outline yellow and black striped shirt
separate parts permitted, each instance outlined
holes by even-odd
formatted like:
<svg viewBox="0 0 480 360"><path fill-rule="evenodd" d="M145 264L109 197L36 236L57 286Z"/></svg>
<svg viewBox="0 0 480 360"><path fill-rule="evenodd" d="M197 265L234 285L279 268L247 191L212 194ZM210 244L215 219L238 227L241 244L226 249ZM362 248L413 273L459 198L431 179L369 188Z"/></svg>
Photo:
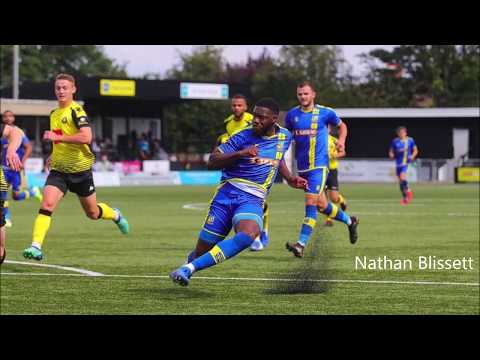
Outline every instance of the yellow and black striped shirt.
<svg viewBox="0 0 480 360"><path fill-rule="evenodd" d="M0 191L3 192L7 192L8 190L8 185L6 182L3 170L3 166L0 166ZM0 138L3 137L4 134L3 134L5 127L5 125L4 124L0 124Z"/></svg>
<svg viewBox="0 0 480 360"><path fill-rule="evenodd" d="M51 169L65 173L73 173L85 171L91 169L94 163L95 157L88 144L73 144L61 142L54 142L51 158ZM82 107L76 102L72 102L67 108L58 108L52 111L50 115L50 130L58 134L65 135L73 135L77 133L81 127L90 126L86 113Z"/></svg>

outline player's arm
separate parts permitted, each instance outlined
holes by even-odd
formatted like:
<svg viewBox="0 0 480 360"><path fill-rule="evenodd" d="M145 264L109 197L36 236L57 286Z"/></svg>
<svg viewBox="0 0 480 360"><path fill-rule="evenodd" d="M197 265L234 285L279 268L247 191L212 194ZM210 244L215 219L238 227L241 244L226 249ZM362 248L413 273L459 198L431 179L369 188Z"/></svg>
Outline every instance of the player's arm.
<svg viewBox="0 0 480 360"><path fill-rule="evenodd" d="M346 152L345 149L341 149L343 150L337 150L334 157L336 159L342 158L346 156Z"/></svg>
<svg viewBox="0 0 480 360"><path fill-rule="evenodd" d="M390 159L394 159L395 155L394 156L393 144L392 144L389 149L389 150L388 154Z"/></svg>
<svg viewBox="0 0 480 360"><path fill-rule="evenodd" d="M291 187L299 189L308 189L308 181L305 179L299 176L293 176L287 166L284 159L282 159L279 165L279 170L280 174L284 177L287 182Z"/></svg>
<svg viewBox="0 0 480 360"><path fill-rule="evenodd" d="M9 143L7 148L6 155L7 164L15 171L20 171L22 168L22 164L17 154L17 150L21 144L22 140L22 132L18 128L7 125L5 125L4 130L2 135L7 138Z"/></svg>
<svg viewBox="0 0 480 360"><path fill-rule="evenodd" d="M31 156L32 150L32 146L30 142L27 142L23 144L24 148L25 148L25 152L23 158L21 159L23 166L25 166L27 159Z"/></svg>
<svg viewBox="0 0 480 360"><path fill-rule="evenodd" d="M57 134L52 131L44 131L43 141L60 142L72 144L90 144L92 140L92 129L88 126L84 126L78 129L80 130L75 134L71 135Z"/></svg>
<svg viewBox="0 0 480 360"><path fill-rule="evenodd" d="M412 151L411 160L412 161L414 161L418 155L418 147L416 146L414 146Z"/></svg>
<svg viewBox="0 0 480 360"><path fill-rule="evenodd" d="M235 163L239 159L243 157L254 157L258 155L258 151L257 146L253 145L238 151L225 153L221 151L220 147L216 147L210 156L207 166L209 170L218 170L229 167Z"/></svg>
<svg viewBox="0 0 480 360"><path fill-rule="evenodd" d="M346 150L345 149L345 143L348 132L348 129L346 124L345 124L342 120L338 126L338 138L336 147L338 152Z"/></svg>

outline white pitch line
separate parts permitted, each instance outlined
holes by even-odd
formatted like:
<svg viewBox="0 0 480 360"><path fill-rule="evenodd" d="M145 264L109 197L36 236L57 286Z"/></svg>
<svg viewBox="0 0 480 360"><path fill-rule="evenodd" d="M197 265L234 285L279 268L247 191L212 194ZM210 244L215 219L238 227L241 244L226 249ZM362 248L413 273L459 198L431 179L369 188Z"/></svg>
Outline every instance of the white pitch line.
<svg viewBox="0 0 480 360"><path fill-rule="evenodd" d="M186 204L182 206L182 208L190 210L206 210L208 205L207 203L194 203L190 204Z"/></svg>
<svg viewBox="0 0 480 360"><path fill-rule="evenodd" d="M478 217L480 214L476 213L453 213L431 212L369 212L357 211L353 213L360 215L373 216L438 216L461 217ZM196 210L203 211L207 209L207 203L193 203L183 205L182 208L190 210ZM277 214L282 213L290 213L289 211L285 211L272 209L273 213Z"/></svg>
<svg viewBox="0 0 480 360"><path fill-rule="evenodd" d="M480 283L450 282L420 281L406 281L384 280L364 280L342 279L293 279L271 278L257 278L235 277L207 277L197 276L193 279L212 280L250 281L273 282L320 282L343 283L355 283L378 284L389 284L412 285L444 285L467 286L480 286ZM32 276L69 276L86 277L86 275L76 274L65 274L43 273L19 273L1 272L0 275ZM104 274L97 277L135 278L155 278L168 279L169 275L126 275Z"/></svg>
<svg viewBox="0 0 480 360"><path fill-rule="evenodd" d="M79 273L88 276L103 276L104 274L87 270L78 268L61 266L57 265L49 264L39 264L27 262L17 261L6 260L5 263L16 264L23 265L40 267L53 268L69 271Z"/></svg>

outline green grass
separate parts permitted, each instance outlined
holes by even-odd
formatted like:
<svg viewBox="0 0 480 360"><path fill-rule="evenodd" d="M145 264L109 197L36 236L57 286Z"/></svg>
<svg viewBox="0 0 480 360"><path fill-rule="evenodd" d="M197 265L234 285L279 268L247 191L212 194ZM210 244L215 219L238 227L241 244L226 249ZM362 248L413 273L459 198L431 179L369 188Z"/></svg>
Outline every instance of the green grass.
<svg viewBox="0 0 480 360"><path fill-rule="evenodd" d="M399 192L396 185L346 185L341 189L349 201L349 213L360 215L359 242L353 246L349 243L347 229L339 222L332 228L317 227L304 259L296 259L284 249L285 242L296 240L304 210L302 193L282 185L274 186L269 202L271 209L271 243L265 251L258 253L246 251L233 259L194 275L189 287L182 289L166 278L142 278L65 276L69 271L5 263L0 271L19 275L0 275L0 314L7 314L479 314L479 286L363 283L325 283L203 279L199 277L379 280L479 283L479 186L437 185L414 185L415 198L413 203L405 207L399 205ZM98 192L99 199L121 209L131 224L131 234L123 237L111 222L87 220L75 196L69 193L54 214L51 228L44 245L46 263L86 269L110 275L166 275L181 264L194 245L205 216L205 210L189 210L181 207L188 203L209 203L214 187L134 187L128 188L101 188ZM354 270L354 256L384 257L415 259L421 255L433 255L442 258L473 257L474 270L401 271ZM22 250L30 244L32 226L39 205L34 199L21 203L10 202L15 227L8 229L8 260L27 261L21 257ZM31 275L43 273L56 274L51 276Z"/></svg>

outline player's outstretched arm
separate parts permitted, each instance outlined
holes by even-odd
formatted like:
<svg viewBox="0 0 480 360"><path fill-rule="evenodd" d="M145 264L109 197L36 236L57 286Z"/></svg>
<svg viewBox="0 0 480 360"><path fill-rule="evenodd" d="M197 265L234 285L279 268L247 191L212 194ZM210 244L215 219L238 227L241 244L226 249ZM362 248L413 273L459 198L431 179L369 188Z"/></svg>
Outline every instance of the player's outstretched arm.
<svg viewBox="0 0 480 360"><path fill-rule="evenodd" d="M337 159L342 158L346 156L346 152L344 149L339 151L338 149L335 155L335 159Z"/></svg>
<svg viewBox="0 0 480 360"><path fill-rule="evenodd" d="M21 161L18 156L17 150L21 144L22 140L22 132L17 128L13 126L5 125L5 127L2 135L6 137L9 143L7 148L6 157L7 163L13 170L18 171L22 170L22 165Z"/></svg>
<svg viewBox="0 0 480 360"><path fill-rule="evenodd" d="M418 148L419 147L415 146L413 148L411 159L411 161L414 161L418 155Z"/></svg>
<svg viewBox="0 0 480 360"><path fill-rule="evenodd" d="M338 127L338 135L337 146L337 151L341 151L345 149L345 143L348 132L348 129L346 124L342 121Z"/></svg>
<svg viewBox="0 0 480 360"><path fill-rule="evenodd" d="M24 167L26 163L26 162L31 155L33 148L32 150L32 145L29 141L28 143L24 144L25 152L23 158L21 160Z"/></svg>
<svg viewBox="0 0 480 360"><path fill-rule="evenodd" d="M46 141L57 142L61 142L73 144L90 144L92 141L92 131L89 126L81 127L77 133L72 135L68 135L58 134L52 131L45 131L44 133L43 140Z"/></svg>
<svg viewBox="0 0 480 360"><path fill-rule="evenodd" d="M228 167L232 165L239 159L243 157L254 157L258 155L258 150L256 146L251 146L236 152L222 153L217 147L211 154L207 165L209 170L219 170Z"/></svg>
<svg viewBox="0 0 480 360"><path fill-rule="evenodd" d="M279 165L279 170L280 174L284 177L287 182L291 187L299 189L308 189L308 181L305 179L301 177L297 176L293 176L287 166L284 160L282 160Z"/></svg>
<svg viewBox="0 0 480 360"><path fill-rule="evenodd" d="M390 159L394 159L394 153L392 148L390 148L389 151L389 157Z"/></svg>

